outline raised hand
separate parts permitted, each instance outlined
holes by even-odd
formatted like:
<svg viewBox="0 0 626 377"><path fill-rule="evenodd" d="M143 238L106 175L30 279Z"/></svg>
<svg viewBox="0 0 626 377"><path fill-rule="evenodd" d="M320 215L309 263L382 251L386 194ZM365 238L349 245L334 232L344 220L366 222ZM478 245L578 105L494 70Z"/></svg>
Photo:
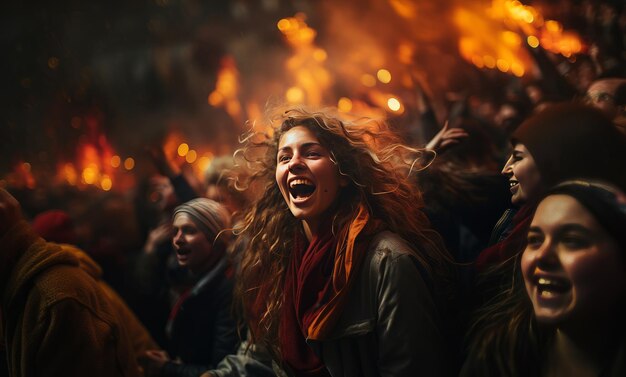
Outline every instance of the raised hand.
<svg viewBox="0 0 626 377"><path fill-rule="evenodd" d="M461 142L465 138L469 136L469 135L464 129L460 128L449 128L449 124L446 120L446 122L439 132L428 143L425 148L431 150L433 150L439 153L452 146Z"/></svg>

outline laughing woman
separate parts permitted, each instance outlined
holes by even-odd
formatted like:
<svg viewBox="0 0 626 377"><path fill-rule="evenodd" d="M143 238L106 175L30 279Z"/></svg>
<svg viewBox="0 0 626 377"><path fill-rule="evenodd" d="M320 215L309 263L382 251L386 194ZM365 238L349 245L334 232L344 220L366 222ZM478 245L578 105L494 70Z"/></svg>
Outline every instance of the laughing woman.
<svg viewBox="0 0 626 377"><path fill-rule="evenodd" d="M274 374L301 376L441 376L446 353L442 324L443 304L449 296L449 258L437 234L430 229L421 208L420 192L408 183L408 166L402 166L399 156L420 153L397 144L385 124L348 122L326 112L310 112L300 109L291 109L280 115L272 138L249 140L244 153L248 160L258 146L265 149L264 157L255 161L261 168L255 176L265 181L265 192L247 215L244 231L251 239L243 259L236 292L249 328L248 346L244 345L238 354L227 357L218 368L206 374L220 376Z"/></svg>
<svg viewBox="0 0 626 377"><path fill-rule="evenodd" d="M515 273L509 289L500 301L481 310L471 332L473 343L461 376L626 376L626 325L623 318L626 312L626 196L614 187L595 182L579 181L567 181L548 191L538 206L530 226L526 249L516 259Z"/></svg>

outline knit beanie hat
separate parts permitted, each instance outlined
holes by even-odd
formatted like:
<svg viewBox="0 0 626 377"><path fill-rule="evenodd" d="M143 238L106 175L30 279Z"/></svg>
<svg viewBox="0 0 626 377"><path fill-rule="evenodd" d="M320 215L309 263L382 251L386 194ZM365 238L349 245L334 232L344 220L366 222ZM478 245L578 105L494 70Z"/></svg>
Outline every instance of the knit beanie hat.
<svg viewBox="0 0 626 377"><path fill-rule="evenodd" d="M71 244L75 244L77 238L74 228L74 224L70 216L65 212L61 210L49 210L36 215L32 222L32 228L41 237L50 242Z"/></svg>
<svg viewBox="0 0 626 377"><path fill-rule="evenodd" d="M230 215L223 205L215 201L205 198L196 198L176 207L174 210L172 218L175 218L178 214L183 213L187 214L198 228L206 236L208 240L213 241L221 231L230 227Z"/></svg>
<svg viewBox="0 0 626 377"><path fill-rule="evenodd" d="M622 189L626 189L626 139L603 113L591 106L575 103L563 103L550 106L532 116L522 123L512 136L513 144L522 143L528 150L532 156L540 173L544 187L548 187L565 180L578 178L597 179L615 184Z"/></svg>
<svg viewBox="0 0 626 377"><path fill-rule="evenodd" d="M567 195L573 197L591 213L596 220L618 244L623 252L626 252L626 208L626 194L620 191L613 186L599 182L578 180L573 180L564 182L548 190L545 196L554 195Z"/></svg>

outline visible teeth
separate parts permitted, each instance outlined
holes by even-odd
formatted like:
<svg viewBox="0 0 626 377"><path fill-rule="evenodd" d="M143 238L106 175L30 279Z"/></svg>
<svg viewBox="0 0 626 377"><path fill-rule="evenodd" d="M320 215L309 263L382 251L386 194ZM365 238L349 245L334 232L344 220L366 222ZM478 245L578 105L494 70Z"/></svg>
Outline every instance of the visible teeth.
<svg viewBox="0 0 626 377"><path fill-rule="evenodd" d="M556 281L544 278L539 278L538 280L538 284L541 285L563 285Z"/></svg>
<svg viewBox="0 0 626 377"><path fill-rule="evenodd" d="M293 188L297 185L314 185L312 184L314 183L307 179L296 179L290 182L290 188Z"/></svg>
<svg viewBox="0 0 626 377"><path fill-rule="evenodd" d="M541 295L544 297L551 297L557 294L566 292L569 288L569 284L565 281L559 279L541 278L537 278L537 286Z"/></svg>
<svg viewBox="0 0 626 377"><path fill-rule="evenodd" d="M510 181L512 182L509 182L511 188L512 187L517 185L517 182L514 181Z"/></svg>

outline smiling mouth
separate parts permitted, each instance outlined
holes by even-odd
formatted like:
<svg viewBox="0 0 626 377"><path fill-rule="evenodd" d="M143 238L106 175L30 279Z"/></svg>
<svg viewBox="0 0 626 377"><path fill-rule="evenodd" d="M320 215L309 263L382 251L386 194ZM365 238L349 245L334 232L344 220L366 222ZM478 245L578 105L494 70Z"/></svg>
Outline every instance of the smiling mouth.
<svg viewBox="0 0 626 377"><path fill-rule="evenodd" d="M311 181L307 179L295 179L289 183L289 191L292 197L297 200L304 200L309 198L313 194L316 189L315 184Z"/></svg>
<svg viewBox="0 0 626 377"><path fill-rule="evenodd" d="M554 278L550 278L540 277L542 278L537 278L535 282L539 296L543 298L550 298L567 292L571 288L571 284L563 279Z"/></svg>
<svg viewBox="0 0 626 377"><path fill-rule="evenodd" d="M510 188L517 187L519 184L519 182L515 180L510 180L509 183Z"/></svg>

